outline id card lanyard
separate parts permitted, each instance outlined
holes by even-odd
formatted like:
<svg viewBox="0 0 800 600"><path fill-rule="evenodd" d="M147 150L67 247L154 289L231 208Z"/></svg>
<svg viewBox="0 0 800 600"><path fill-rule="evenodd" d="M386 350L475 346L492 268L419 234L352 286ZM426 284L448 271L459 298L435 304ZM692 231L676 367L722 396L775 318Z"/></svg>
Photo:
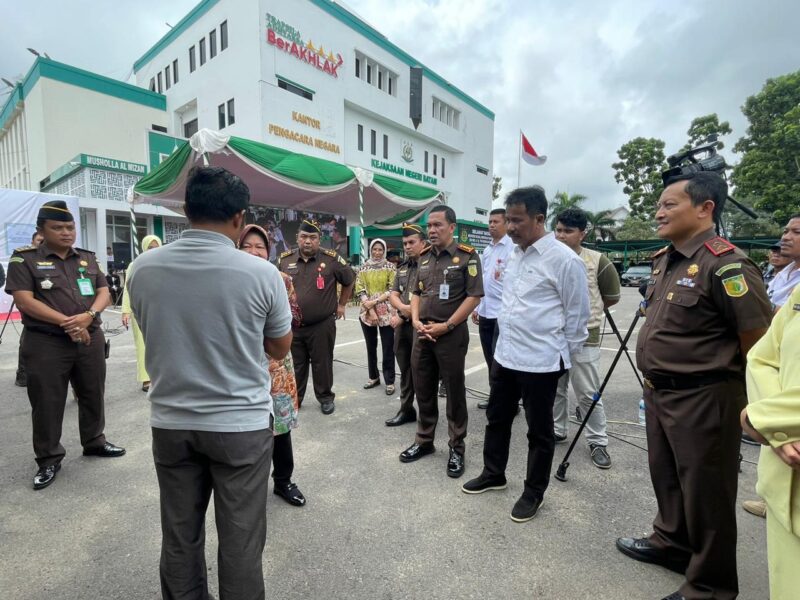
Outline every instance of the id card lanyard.
<svg viewBox="0 0 800 600"><path fill-rule="evenodd" d="M86 297L95 295L93 284L91 279L86 277L86 269L81 266L78 270L80 275L77 281L78 288L80 295Z"/></svg>

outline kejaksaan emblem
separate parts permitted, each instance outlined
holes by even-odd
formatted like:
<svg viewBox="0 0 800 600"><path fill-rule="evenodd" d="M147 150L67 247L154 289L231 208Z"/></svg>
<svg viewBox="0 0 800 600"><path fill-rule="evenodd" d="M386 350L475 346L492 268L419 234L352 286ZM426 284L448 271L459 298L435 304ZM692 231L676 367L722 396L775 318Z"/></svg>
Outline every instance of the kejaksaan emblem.
<svg viewBox="0 0 800 600"><path fill-rule="evenodd" d="M413 147L411 141L403 141L401 157L405 162L410 163L414 163L413 151Z"/></svg>

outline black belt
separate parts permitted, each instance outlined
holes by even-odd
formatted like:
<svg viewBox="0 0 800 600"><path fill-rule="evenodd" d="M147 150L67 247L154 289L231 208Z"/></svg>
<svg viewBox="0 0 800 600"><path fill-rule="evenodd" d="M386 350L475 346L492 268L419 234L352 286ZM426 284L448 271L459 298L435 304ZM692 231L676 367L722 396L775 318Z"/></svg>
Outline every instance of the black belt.
<svg viewBox="0 0 800 600"><path fill-rule="evenodd" d="M644 382L647 387L657 390L683 390L694 389L723 382L729 380L734 379L743 380L742 375L734 372L709 372L701 375L665 375L645 373L644 378Z"/></svg>
<svg viewBox="0 0 800 600"><path fill-rule="evenodd" d="M303 322L297 327L300 328L305 328L317 325L335 317L334 313L331 314L322 319L314 322L312 323L307 323Z"/></svg>

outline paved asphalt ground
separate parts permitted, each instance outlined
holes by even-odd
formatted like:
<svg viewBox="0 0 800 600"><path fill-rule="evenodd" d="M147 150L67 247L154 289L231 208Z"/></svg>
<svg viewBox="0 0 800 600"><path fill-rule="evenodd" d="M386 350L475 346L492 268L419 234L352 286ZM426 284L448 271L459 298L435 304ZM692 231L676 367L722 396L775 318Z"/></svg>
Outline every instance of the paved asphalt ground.
<svg viewBox="0 0 800 600"><path fill-rule="evenodd" d="M293 508L270 493L264 567L269 599L546 599L551 600L660 599L678 588L681 576L627 559L614 548L615 537L648 534L656 508L646 460L644 430L636 424L640 392L632 369L623 358L604 393L610 431L622 438L610 440L613 469L604 472L592 466L584 442L575 449L565 484L553 479L540 512L533 521L517 525L509 514L522 489L526 444L523 420L516 420L506 490L468 497L459 490L462 483L480 472L485 414L474 405L489 388L475 326L467 359L467 386L471 388L465 476L457 481L446 477L447 444L443 400L435 454L410 465L399 463L398 454L414 440L414 425L388 429L382 422L396 412L398 402L385 396L382 387L364 391L366 357L354 309L338 327L335 371L336 413L323 417L313 397L307 398L294 437L296 481L309 500L306 508ZM76 403L68 400L62 441L68 452L53 486L34 493L31 483L35 470L30 438L30 410L25 390L13 385L18 343L17 327L9 326L0 346L0 546L0 598L17 600L102 599L153 599L159 597L158 567L160 543L158 490L152 462L148 401L135 382L135 354L130 331L114 336L108 365L106 413L108 439L128 449L123 459L83 458L78 438ZM738 510L741 599L766 600L768 593L764 521ZM745 461L740 479L740 499L754 498L756 448L743 446ZM624 334L632 320L639 294L624 288L622 301L612 314ZM216 597L216 540L213 511L209 509L207 546L210 586ZM603 342L603 370L607 369L618 346L609 328ZM109 328L119 327L119 315L109 311L105 315ZM558 445L554 470L568 448Z"/></svg>

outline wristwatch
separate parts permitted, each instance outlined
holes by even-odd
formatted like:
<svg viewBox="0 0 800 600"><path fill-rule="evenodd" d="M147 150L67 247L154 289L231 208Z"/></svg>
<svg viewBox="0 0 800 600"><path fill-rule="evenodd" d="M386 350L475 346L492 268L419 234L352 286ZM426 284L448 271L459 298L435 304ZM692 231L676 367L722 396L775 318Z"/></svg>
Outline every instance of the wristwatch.
<svg viewBox="0 0 800 600"><path fill-rule="evenodd" d="M455 327L456 325L450 321L448 320L446 323L446 324L448 331L452 331Z"/></svg>
<svg viewBox="0 0 800 600"><path fill-rule="evenodd" d="M98 312L92 309L88 309L87 311L84 311L91 316L93 320L97 318L98 314Z"/></svg>

